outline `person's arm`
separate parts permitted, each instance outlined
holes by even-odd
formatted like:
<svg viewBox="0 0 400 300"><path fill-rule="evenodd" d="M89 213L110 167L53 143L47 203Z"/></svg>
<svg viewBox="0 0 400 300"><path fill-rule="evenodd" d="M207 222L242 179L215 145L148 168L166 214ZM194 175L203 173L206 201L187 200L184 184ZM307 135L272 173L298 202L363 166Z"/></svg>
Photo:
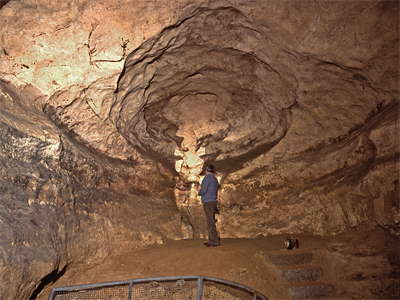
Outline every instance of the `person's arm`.
<svg viewBox="0 0 400 300"><path fill-rule="evenodd" d="M201 196L205 194L207 191L209 183L209 181L207 177L204 177L203 181L202 181L200 190L198 194L199 195Z"/></svg>

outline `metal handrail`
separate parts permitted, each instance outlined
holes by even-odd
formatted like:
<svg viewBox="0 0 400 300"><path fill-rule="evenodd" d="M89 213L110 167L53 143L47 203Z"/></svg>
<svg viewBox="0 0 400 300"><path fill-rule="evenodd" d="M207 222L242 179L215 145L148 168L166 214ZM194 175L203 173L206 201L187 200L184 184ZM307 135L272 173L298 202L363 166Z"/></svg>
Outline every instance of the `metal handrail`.
<svg viewBox="0 0 400 300"><path fill-rule="evenodd" d="M268 298L259 292L251 288L241 284L234 282L218 278L202 276L175 276L173 277L165 277L145 278L120 281L99 283L78 285L70 286L65 287L53 288L49 296L48 300L54 300L54 296L58 293L63 292L73 292L85 290L101 288L124 285L128 285L128 296L127 300L132 300L132 290L135 284L150 282L161 282L181 280L197 280L197 289L196 300L202 300L203 295L204 281L214 282L222 284L245 291L253 295L253 300L268 300Z"/></svg>

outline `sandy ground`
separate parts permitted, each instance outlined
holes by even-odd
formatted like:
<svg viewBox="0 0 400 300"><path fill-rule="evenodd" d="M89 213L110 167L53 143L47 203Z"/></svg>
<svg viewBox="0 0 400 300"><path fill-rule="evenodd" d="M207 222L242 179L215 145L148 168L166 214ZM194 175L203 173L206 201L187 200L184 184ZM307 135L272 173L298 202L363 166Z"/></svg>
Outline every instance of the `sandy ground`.
<svg viewBox="0 0 400 300"><path fill-rule="evenodd" d="M282 266L276 266L270 259L271 255L284 255L304 253L313 253L313 261L305 267L321 267L323 271L322 277L318 282L331 284L336 288L329 298L346 299L395 299L400 291L400 274L399 265L400 241L398 237L389 236L385 231L377 228L360 229L337 236L324 238L308 235L296 235L300 242L300 248L293 250L284 250L284 241L287 236L273 236L257 239L223 239L221 247L209 248L204 246L202 240L169 241L162 245L135 251L122 252L117 255L109 257L100 263L91 265L83 264L73 266L52 286L45 289L38 299L47 299L51 288L80 284L114 281L151 277L187 275L200 275L220 278L244 284L259 291L271 299L290 299L288 288L290 284L282 278Z"/></svg>

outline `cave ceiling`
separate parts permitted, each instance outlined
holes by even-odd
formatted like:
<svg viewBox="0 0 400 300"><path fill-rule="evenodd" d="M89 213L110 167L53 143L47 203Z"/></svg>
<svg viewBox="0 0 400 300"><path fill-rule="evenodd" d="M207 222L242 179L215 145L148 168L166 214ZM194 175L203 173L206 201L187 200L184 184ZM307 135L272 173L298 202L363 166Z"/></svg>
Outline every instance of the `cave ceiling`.
<svg viewBox="0 0 400 300"><path fill-rule="evenodd" d="M81 1L76 4L44 5L29 5L29 1L13 1L2 9L8 24L3 31L3 52L0 60L5 80L17 86L28 84L43 96L34 105L46 112L50 119L85 144L112 157L124 159L135 157L137 152L173 166L178 156L188 151L202 160L215 162L220 169L229 172L240 169L247 162L275 149L281 155L291 155L338 136L363 123L376 107L393 100L396 88L394 80L384 79L396 73L396 67L389 62L397 57L392 49L396 47L398 32L388 28L396 28L396 3L391 1L360 3L354 0L347 3L321 1L313 3L313 10L299 3L270 1L263 3L237 1L191 2L182 0L172 2L170 7L163 2L122 1L119 8L112 8L107 1ZM349 11L345 14L336 13L345 7ZM384 23L379 21L384 14L389 16ZM129 14L141 16L130 19ZM54 13L46 16L46 9ZM25 22L36 26L24 26ZM25 13L16 14L19 9Z"/></svg>

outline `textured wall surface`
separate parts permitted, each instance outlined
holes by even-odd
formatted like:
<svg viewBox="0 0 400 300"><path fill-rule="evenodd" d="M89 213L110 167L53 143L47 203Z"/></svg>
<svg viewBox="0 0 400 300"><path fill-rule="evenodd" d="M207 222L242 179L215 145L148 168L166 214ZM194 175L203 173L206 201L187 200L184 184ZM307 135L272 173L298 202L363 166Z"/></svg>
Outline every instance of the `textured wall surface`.
<svg viewBox="0 0 400 300"><path fill-rule="evenodd" d="M215 163L221 184L221 215L218 224L222 237L255 237L273 234L305 232L322 235L332 235L366 223L375 223L399 235L399 56L399 5L397 1L205 1L85 0L71 1L0 1L0 208L0 286L4 299L26 298L35 293L42 279L47 282L77 260L99 259L122 248L141 247L171 239L204 237L203 216L196 193L204 164Z"/></svg>

